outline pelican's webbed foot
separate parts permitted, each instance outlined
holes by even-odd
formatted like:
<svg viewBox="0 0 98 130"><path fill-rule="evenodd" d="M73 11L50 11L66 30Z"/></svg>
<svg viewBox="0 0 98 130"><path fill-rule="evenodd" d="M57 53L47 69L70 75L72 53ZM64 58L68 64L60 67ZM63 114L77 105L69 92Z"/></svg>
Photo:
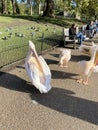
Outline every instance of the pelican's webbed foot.
<svg viewBox="0 0 98 130"><path fill-rule="evenodd" d="M78 78L77 83L82 83L83 81L83 79L79 79Z"/></svg>
<svg viewBox="0 0 98 130"><path fill-rule="evenodd" d="M84 79L83 83L84 85L88 85L88 81L87 80L85 81Z"/></svg>

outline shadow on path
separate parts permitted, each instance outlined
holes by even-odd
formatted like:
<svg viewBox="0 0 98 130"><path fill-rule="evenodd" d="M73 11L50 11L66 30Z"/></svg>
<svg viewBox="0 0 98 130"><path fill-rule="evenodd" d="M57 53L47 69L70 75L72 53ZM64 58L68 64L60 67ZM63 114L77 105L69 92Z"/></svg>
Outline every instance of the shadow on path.
<svg viewBox="0 0 98 130"><path fill-rule="evenodd" d="M47 59L44 60L46 61L48 65L51 64L57 64L57 66L59 62L55 60Z"/></svg>
<svg viewBox="0 0 98 130"><path fill-rule="evenodd" d="M79 74L73 73L72 73L61 71L51 70L52 75L52 79L72 79L76 80L78 78L74 78L73 76L77 76Z"/></svg>
<svg viewBox="0 0 98 130"><path fill-rule="evenodd" d="M98 102L96 102L84 99L77 97L74 96L75 93L69 90L53 87L52 87L51 91L50 91L46 94L40 94L38 90L37 91L35 87L33 87L31 83L26 81L15 75L14 75L7 73L0 72L0 86L8 89L17 91L29 93L32 100L35 100L42 105L43 105L57 111L70 116L75 117L88 122L92 123L96 125L98 125Z"/></svg>
<svg viewBox="0 0 98 130"><path fill-rule="evenodd" d="M86 55L81 55L83 54L79 55L72 55L71 57L71 61L77 62L83 60L88 60L86 61L90 60L90 57Z"/></svg>
<svg viewBox="0 0 98 130"><path fill-rule="evenodd" d="M88 122L92 123L96 125L98 125L98 102L96 102L84 99L78 97L74 97L73 94L75 94L74 92L67 90L59 88L52 88L52 89L49 93L45 94L39 94L41 95L36 94L31 95L32 100L35 100L42 105L43 105L59 112L63 112L61 113L66 114L70 116L75 117Z"/></svg>
<svg viewBox="0 0 98 130"><path fill-rule="evenodd" d="M51 53L50 55L56 58L59 58L59 54L53 54Z"/></svg>
<svg viewBox="0 0 98 130"><path fill-rule="evenodd" d="M22 79L19 77L18 76L3 72L0 72L0 86L5 88L17 91L29 93L37 93L35 92L39 93L39 91L30 83L32 82L28 82L23 79Z"/></svg>

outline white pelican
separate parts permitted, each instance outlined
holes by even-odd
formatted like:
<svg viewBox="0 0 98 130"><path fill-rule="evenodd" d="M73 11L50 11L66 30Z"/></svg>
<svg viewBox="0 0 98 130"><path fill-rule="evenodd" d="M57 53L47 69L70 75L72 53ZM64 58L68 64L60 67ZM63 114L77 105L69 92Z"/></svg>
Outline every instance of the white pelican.
<svg viewBox="0 0 98 130"><path fill-rule="evenodd" d="M92 72L98 72L98 46L93 45L91 49L91 57L89 61L84 61L86 60L79 61L79 70L80 78L76 81L79 83L83 83L84 85L88 85L88 81L89 77L90 76Z"/></svg>
<svg viewBox="0 0 98 130"><path fill-rule="evenodd" d="M59 66L62 67L68 67L68 63L71 58L71 49L61 49L60 52L59 59L60 57Z"/></svg>
<svg viewBox="0 0 98 130"><path fill-rule="evenodd" d="M39 93L47 93L51 88L50 81L51 83L51 73L49 68L46 62L43 58L42 56L38 56L37 51L36 53L35 44L34 46L33 42L29 41L29 51L25 61L25 66L27 73L31 80L33 85L41 92Z"/></svg>
<svg viewBox="0 0 98 130"><path fill-rule="evenodd" d="M92 49L95 45L97 48L98 44L97 46L93 41L91 44L92 45L82 45L79 47L79 51L83 53L88 54L90 57L92 54Z"/></svg>

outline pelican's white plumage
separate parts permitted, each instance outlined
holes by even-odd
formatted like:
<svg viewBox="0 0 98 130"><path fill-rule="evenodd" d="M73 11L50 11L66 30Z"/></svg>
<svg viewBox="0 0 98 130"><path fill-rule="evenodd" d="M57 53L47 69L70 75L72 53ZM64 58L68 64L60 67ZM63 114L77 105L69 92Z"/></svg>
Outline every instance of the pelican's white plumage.
<svg viewBox="0 0 98 130"><path fill-rule="evenodd" d="M98 46L93 44L90 48L89 45L87 49L87 46L83 46L83 48L81 47L83 50L88 49L89 51L90 56L90 60L89 61L83 60L78 62L79 64L79 69L80 79L76 81L79 83L83 82L84 85L88 85L88 79L92 72L98 72ZM82 52L86 53L83 51L82 51Z"/></svg>
<svg viewBox="0 0 98 130"><path fill-rule="evenodd" d="M94 42L91 42L91 45L83 45L83 44L79 47L79 51L83 53L88 54L90 56L91 56L93 52L92 51L94 50L92 50L95 45L97 48L98 44L97 46Z"/></svg>
<svg viewBox="0 0 98 130"><path fill-rule="evenodd" d="M59 64L61 67L67 67L67 65L69 61L71 58L71 49L61 49L60 52L59 59L60 57Z"/></svg>
<svg viewBox="0 0 98 130"><path fill-rule="evenodd" d="M50 69L47 64L43 57L42 56L38 56L37 52L36 51L35 46L32 41L29 41L29 51L25 61L25 66L27 73L31 80L33 85L41 92L39 93L47 93L51 88L50 81L51 83L51 74Z"/></svg>

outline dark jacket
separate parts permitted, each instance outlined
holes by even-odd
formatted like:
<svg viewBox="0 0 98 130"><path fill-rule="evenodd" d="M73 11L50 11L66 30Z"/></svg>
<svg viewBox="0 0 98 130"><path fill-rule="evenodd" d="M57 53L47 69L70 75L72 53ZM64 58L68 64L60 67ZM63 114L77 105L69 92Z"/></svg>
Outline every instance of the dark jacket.
<svg viewBox="0 0 98 130"><path fill-rule="evenodd" d="M74 28L69 28L69 33L70 39L74 39L74 38L76 35L76 29Z"/></svg>

